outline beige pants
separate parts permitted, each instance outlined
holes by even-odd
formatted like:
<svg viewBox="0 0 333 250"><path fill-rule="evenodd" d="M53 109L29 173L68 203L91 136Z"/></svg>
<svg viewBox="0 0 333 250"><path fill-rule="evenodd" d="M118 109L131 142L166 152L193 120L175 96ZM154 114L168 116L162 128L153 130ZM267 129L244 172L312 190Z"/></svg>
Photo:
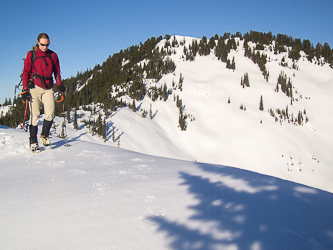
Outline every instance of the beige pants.
<svg viewBox="0 0 333 250"><path fill-rule="evenodd" d="M48 121L52 121L54 116L54 114L55 102L53 89L44 89L37 86L35 86L35 88L30 89L31 99L32 97L31 106L30 108L31 112L30 125L37 126L39 121L40 112L41 106L42 103L44 107L44 119Z"/></svg>

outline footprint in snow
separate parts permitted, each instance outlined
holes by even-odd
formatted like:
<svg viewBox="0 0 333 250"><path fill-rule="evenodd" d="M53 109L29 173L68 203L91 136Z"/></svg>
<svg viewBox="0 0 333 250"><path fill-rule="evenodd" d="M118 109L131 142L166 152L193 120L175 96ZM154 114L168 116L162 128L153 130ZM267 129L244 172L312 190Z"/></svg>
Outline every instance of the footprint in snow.
<svg viewBox="0 0 333 250"><path fill-rule="evenodd" d="M71 169L70 171L69 169L69 172L75 175L84 175L88 173L84 170L75 169Z"/></svg>

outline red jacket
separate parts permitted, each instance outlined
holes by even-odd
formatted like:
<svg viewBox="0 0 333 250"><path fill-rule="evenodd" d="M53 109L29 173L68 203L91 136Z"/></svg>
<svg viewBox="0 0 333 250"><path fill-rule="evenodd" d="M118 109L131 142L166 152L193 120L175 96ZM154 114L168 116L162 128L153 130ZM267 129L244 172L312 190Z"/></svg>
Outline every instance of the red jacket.
<svg viewBox="0 0 333 250"><path fill-rule="evenodd" d="M45 80L46 87L44 87L40 78L38 77L33 78L33 72L40 76L47 77L52 77L52 73L54 73L55 79L58 87L61 83L60 66L58 57L56 53L50 50L46 53L39 49L36 51L36 59L33 65L32 62L32 52L30 51L28 52L26 57L24 61L23 75L22 76L23 89L27 89L29 80L32 79L35 85L45 89L52 88L53 86L53 81L49 80ZM52 57L52 61L47 55L49 52ZM41 57L42 58L37 58L37 57ZM41 56L46 56L42 57Z"/></svg>

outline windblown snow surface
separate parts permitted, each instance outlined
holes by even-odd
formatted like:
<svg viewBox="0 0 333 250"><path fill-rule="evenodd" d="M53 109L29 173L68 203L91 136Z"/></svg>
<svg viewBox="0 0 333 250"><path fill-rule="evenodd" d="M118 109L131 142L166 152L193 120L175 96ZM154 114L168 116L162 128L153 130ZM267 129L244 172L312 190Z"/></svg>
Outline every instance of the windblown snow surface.
<svg viewBox="0 0 333 250"><path fill-rule="evenodd" d="M187 131L181 131L178 127L178 110L171 94L166 102L160 101L152 102L147 96L139 104L137 113L125 107L112 114L106 122L116 130L116 141L112 143L111 132L105 143L80 123L77 131L73 130L73 123L67 125L69 147L65 147L65 140L58 138L53 133L51 149L44 149L38 154L31 154L28 147L28 133L0 126L0 249L198 249L202 250L221 249L333 249L333 227L332 112L332 90L333 70L327 65L320 66L302 59L298 61L299 70L279 66L282 56L266 51L272 59L266 64L270 74L268 83L263 77L258 66L245 57L240 40L239 50L230 52L229 57L235 57L236 70L225 69L225 64L215 58L213 54L205 57L197 56L195 62L183 61L182 56L183 47L179 46L171 57L177 65L175 73L165 75L158 84L167 84L171 89L173 79L177 83L181 73L184 79L183 90L175 89L192 120L188 119ZM267 110L287 107L296 117L298 112L306 110L309 121L300 127L286 121L276 121ZM274 91L281 69L293 80L295 102L290 106L290 100L284 93ZM245 72L249 73L251 87L242 89L239 82ZM140 109L148 110L151 102L153 109L153 119L143 118ZM263 96L265 111L259 111L259 100ZM82 119L87 118L91 113L80 110ZM55 117L55 123L61 125L63 118ZM185 46L193 40L187 36ZM147 86L156 84L147 80ZM239 109L242 103L247 110Z"/></svg>

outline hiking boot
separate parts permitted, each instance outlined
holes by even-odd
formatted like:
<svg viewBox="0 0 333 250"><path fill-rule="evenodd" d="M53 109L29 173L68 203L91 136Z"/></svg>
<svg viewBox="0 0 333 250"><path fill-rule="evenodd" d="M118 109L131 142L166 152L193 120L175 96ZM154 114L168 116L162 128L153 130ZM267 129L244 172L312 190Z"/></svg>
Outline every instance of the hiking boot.
<svg viewBox="0 0 333 250"><path fill-rule="evenodd" d="M50 138L49 137L44 135L40 135L40 137L44 146L50 146L51 142L50 143Z"/></svg>
<svg viewBox="0 0 333 250"><path fill-rule="evenodd" d="M39 153L40 151L40 149L37 143L34 143L30 145L30 150L34 153Z"/></svg>

